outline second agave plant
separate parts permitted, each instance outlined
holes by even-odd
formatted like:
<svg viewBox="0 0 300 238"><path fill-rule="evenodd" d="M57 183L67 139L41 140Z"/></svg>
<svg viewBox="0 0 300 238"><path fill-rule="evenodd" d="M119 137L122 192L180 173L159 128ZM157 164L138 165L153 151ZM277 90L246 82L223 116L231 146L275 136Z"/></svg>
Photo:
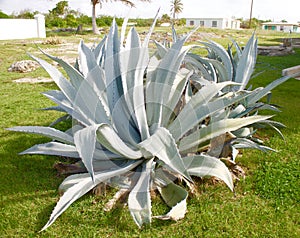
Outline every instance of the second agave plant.
<svg viewBox="0 0 300 238"><path fill-rule="evenodd" d="M66 131L60 131L52 127L32 126L17 126L9 130L45 135L53 140L49 142L35 145L22 153L27 154L46 154L76 158L85 169L79 173L68 176L59 187L63 193L43 230L49 227L71 204L101 183L109 184L128 194L128 208L136 224L140 227L145 223L150 223L153 216L151 210L151 190L157 190L170 209L169 213L155 216L155 218L177 220L183 218L186 212L188 192L176 182L182 180L188 185L193 184L192 176L216 176L224 182L233 191L233 183L231 173L219 158L198 149L204 144L209 144L210 140L228 132L232 132L252 124L269 120L269 116L251 115L247 114L237 117L229 116L232 109L237 105L248 100L252 92L235 93L223 89L238 85L236 82L208 82L194 94L188 94L190 81L194 71L181 65L191 47L183 47L189 35L184 36L176 41L160 58L149 56L148 46L153 26L142 43L135 29L130 29L126 38L124 26L119 37L116 23L114 22L107 36L95 47L90 49L82 41L79 45L79 53L78 62L75 67L58 58L48 55L53 60L60 64L66 72L68 78L47 62L32 55L50 75L60 89L49 91L43 94L58 105L52 109L65 112L73 121L72 126Z"/></svg>

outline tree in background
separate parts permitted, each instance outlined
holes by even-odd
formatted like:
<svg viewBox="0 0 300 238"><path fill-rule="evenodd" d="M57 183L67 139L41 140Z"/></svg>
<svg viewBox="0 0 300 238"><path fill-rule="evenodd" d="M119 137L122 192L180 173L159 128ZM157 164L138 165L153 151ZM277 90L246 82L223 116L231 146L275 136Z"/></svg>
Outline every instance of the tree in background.
<svg viewBox="0 0 300 238"><path fill-rule="evenodd" d="M17 14L13 13L15 14L12 14L13 19L14 18L27 19L34 19L34 16L40 12L36 11L33 12L29 9L25 9L21 11Z"/></svg>
<svg viewBox="0 0 300 238"><path fill-rule="evenodd" d="M1 11L3 10L0 10L0 18L11 18L5 13Z"/></svg>
<svg viewBox="0 0 300 238"><path fill-rule="evenodd" d="M170 22L171 20L170 16L167 14L163 14L161 17L161 21L164 22Z"/></svg>
<svg viewBox="0 0 300 238"><path fill-rule="evenodd" d="M69 8L68 3L68 1L61 1L56 4L56 7L49 11L49 13L54 15L57 16L65 16L68 12Z"/></svg>
<svg viewBox="0 0 300 238"><path fill-rule="evenodd" d="M53 27L65 28L68 27L77 27L79 23L76 19L83 15L79 12L71 9L70 8L68 4L68 1L61 1L56 4L56 7L51 10L49 10L49 12L46 16L46 27L52 28Z"/></svg>
<svg viewBox="0 0 300 238"><path fill-rule="evenodd" d="M92 23L93 33L95 34L99 34L99 31L97 27L96 18L96 5L99 4L100 6L100 8L102 8L102 4L109 1L112 2L112 1L116 2L120 2L131 7L133 7L135 6L133 2L128 0L91 0L92 6ZM149 2L152 0L138 0L141 1L145 2Z"/></svg>
<svg viewBox="0 0 300 238"><path fill-rule="evenodd" d="M174 22L175 20L176 15L177 15L182 12L183 8L183 4L182 4L181 0L172 0L171 3L171 12L173 20Z"/></svg>
<svg viewBox="0 0 300 238"><path fill-rule="evenodd" d="M251 21L251 29L260 29L262 24L262 23L272 21L270 20L265 20L267 21L260 20L256 18L252 18ZM242 19L237 19L241 21L241 26L240 24L241 28L243 28L248 29L250 25L250 19L244 19L240 18Z"/></svg>

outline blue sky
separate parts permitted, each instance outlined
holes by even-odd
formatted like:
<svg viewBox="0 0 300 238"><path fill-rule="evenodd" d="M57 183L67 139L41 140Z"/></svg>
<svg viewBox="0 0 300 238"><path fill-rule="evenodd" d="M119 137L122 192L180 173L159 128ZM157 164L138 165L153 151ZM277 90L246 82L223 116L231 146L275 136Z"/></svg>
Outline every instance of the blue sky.
<svg viewBox="0 0 300 238"><path fill-rule="evenodd" d="M246 19L250 17L250 12L251 0L182 0L183 6L183 11L178 17L228 17L233 16ZM252 16L261 19L266 20L268 19L276 21L280 21L284 19L291 22L295 22L300 21L300 0L253 0L253 12ZM124 17L128 15L132 18L140 17L143 18L153 18L159 6L161 9L160 14L170 13L170 0L154 0L150 3L142 3L133 0L136 4L136 8L131 9L119 3L104 3L102 10L97 6L97 14L106 15L110 15L120 17ZM0 9L4 12L10 14L13 12L19 12L25 9L36 10L42 12L47 13L49 9L53 9L60 0L0 0ZM69 5L72 9L77 10L87 15L91 15L91 9L90 0L69 0Z"/></svg>

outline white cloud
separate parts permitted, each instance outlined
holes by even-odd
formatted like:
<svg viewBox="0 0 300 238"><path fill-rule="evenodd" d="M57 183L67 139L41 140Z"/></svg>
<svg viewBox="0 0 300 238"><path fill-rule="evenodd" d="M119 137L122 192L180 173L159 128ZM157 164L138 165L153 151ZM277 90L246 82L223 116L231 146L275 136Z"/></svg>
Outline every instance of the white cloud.
<svg viewBox="0 0 300 238"><path fill-rule="evenodd" d="M245 19L249 18L250 12L251 0L182 0L183 6L183 11L178 17L209 17L232 16L239 18L241 17ZM290 21L300 21L300 13L299 15L300 4L300 0L287 0L283 1L275 0L253 0L253 17L265 20L269 19L279 21L284 19ZM102 10L97 5L97 14L102 15L111 15L121 17L127 16L129 14L130 17L153 18L155 15L159 7L161 7L161 14L170 14L170 0L154 0L150 3L143 3L133 0L136 4L136 8L131 9L119 3L104 3ZM22 10L27 9L35 10L46 13L51 9L53 9L60 0L0 0L0 9L6 13L19 12ZM92 8L89 0L69 0L69 5L72 9L80 11L87 15L91 15Z"/></svg>

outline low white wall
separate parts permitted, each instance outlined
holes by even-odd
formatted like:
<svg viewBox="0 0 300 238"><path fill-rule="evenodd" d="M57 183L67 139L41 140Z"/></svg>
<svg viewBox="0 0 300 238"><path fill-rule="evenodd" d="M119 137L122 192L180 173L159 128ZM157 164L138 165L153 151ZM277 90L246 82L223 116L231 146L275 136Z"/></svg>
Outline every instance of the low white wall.
<svg viewBox="0 0 300 238"><path fill-rule="evenodd" d="M0 40L18 39L37 38L45 38L46 36L45 23L45 18L43 15L39 14L35 16L35 19L0 19Z"/></svg>

